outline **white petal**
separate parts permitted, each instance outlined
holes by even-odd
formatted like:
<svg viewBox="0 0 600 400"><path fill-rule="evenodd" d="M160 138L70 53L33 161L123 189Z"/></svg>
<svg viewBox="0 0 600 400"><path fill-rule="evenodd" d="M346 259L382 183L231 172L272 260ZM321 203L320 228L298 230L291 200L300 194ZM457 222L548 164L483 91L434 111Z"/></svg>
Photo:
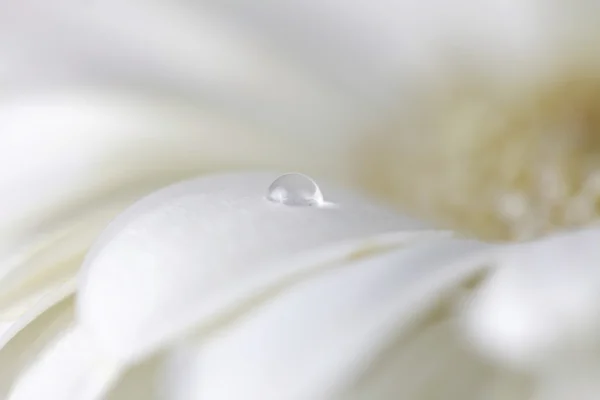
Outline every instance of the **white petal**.
<svg viewBox="0 0 600 400"><path fill-rule="evenodd" d="M342 96L320 81L319 77L300 70L286 52L275 53L260 40L238 26L230 23L201 4L166 3L138 4L115 4L100 2L89 7L83 4L51 5L39 2L0 7L0 52L6 55L7 71L4 75L0 64L0 84L18 91L24 86L37 88L49 85L53 88L84 84L128 86L144 95L150 92L166 93L215 110L223 110L233 118L246 118L249 124L260 124L262 129L275 129L278 133L292 131L296 133L318 131L319 138L335 122L357 113L347 112L348 96Z"/></svg>
<svg viewBox="0 0 600 400"><path fill-rule="evenodd" d="M595 227L573 232L564 233L530 243L521 244L507 248L498 256L499 269L482 288L470 309L467 329L474 342L479 344L483 353L495 360L517 368L537 371L551 369L565 363L572 365L588 361L596 356L597 337L600 330L600 270L598 266L598 244L600 240L600 229Z"/></svg>
<svg viewBox="0 0 600 400"><path fill-rule="evenodd" d="M163 184L202 168L236 162L258 158L265 153L255 146L261 141L255 137L243 145L247 131L212 115L200 116L196 109L132 97L120 97L119 93L96 93L80 91L50 94L41 92L0 100L0 130L4 133L0 139L0 190L3 194L0 200L0 316L5 319L10 311L12 318L31 302L44 295L45 287L59 285L74 275L86 250L108 221L134 199ZM230 145L231 141L241 144L244 150ZM179 127L167 137L163 133ZM155 166L158 161L164 161L165 166Z"/></svg>
<svg viewBox="0 0 600 400"><path fill-rule="evenodd" d="M64 223L53 232L38 235L32 239L28 246L19 249L15 254L0 262L0 318L16 318L33 303L55 289L63 286L65 282L73 280L83 260L85 252L116 210L114 206L104 208L97 212L81 217L76 222L71 221Z"/></svg>
<svg viewBox="0 0 600 400"><path fill-rule="evenodd" d="M447 68L444 50L462 49L477 61L484 63L484 71L496 70L504 75L512 73L521 66L537 65L540 51L546 37L553 27L547 24L548 4L542 13L537 2L525 0L504 0L456 1L449 8L444 0L372 0L368 2L349 2L341 0L289 0L285 2L252 2L236 0L220 0L214 2L245 24L262 33L271 41L286 49L290 49L299 61L309 65L350 88L368 94L382 94L397 89L396 81L413 83L427 73L440 74Z"/></svg>
<svg viewBox="0 0 600 400"><path fill-rule="evenodd" d="M201 317L206 318L264 291L266 287L276 285L309 268L315 268L331 259L346 257L371 245L382 246L381 240L329 250L293 264L290 258L305 251L341 242L418 227L422 224L377 207L354 195L324 187L323 192L327 200L339 203L334 207L290 207L268 201L266 197L268 187L278 175L273 173L242 173L218 175L190 181L170 187L140 202L115 221L89 254L86 269L82 276L78 300L79 313L82 321L110 351L125 357L131 357ZM387 242L405 240L412 234L400 234Z"/></svg>
<svg viewBox="0 0 600 400"><path fill-rule="evenodd" d="M103 400L160 400L171 399L168 395L168 391L164 388L165 358L162 354L146 360L141 364L132 367L126 371L114 382L112 387L105 392Z"/></svg>
<svg viewBox="0 0 600 400"><path fill-rule="evenodd" d="M71 325L68 329L62 332L49 343L44 348L33 363L22 373L12 389L7 399L12 400L52 399L73 400L93 400L102 398L102 393L120 371L118 365L111 360L105 359L94 344L81 328Z"/></svg>
<svg viewBox="0 0 600 400"><path fill-rule="evenodd" d="M73 297L68 295L73 292L73 285L66 285L56 290L41 300L32 308L4 334L0 340L0 397L6 398L9 391L20 374L36 361L39 354L43 352L47 345L69 328L73 320Z"/></svg>
<svg viewBox="0 0 600 400"><path fill-rule="evenodd" d="M248 131L212 115L200 115L196 109L131 97L120 97L118 93L95 93L80 91L58 94L38 93L29 97L19 97L0 103L0 129L5 133L0 140L0 226L0 312L12 302L22 302L24 296L36 296L40 287L63 279L76 271L81 256L108 221L134 199L164 184L203 169L238 163L269 163L268 158L291 158L284 151L272 151L279 146L276 142L247 135ZM230 146L233 141L240 146Z"/></svg>
<svg viewBox="0 0 600 400"><path fill-rule="evenodd" d="M246 89L265 89L303 93L308 82L300 80L290 64L282 60L259 40L200 4L192 6L181 3L154 3L141 6L132 4L98 3L91 6L76 4L50 6L42 1L35 4L1 5L0 10L1 31L8 37L2 43L7 50L12 50L11 45L21 44L21 48L8 54L13 55L10 61L46 61L51 67L58 63L64 69L75 74L86 72L88 77L110 77L115 81L148 81L158 87L170 85L181 90L186 90L185 85L192 85L196 89L212 87ZM25 65L25 71L47 75L46 71L38 65Z"/></svg>
<svg viewBox="0 0 600 400"><path fill-rule="evenodd" d="M156 357L131 370L106 397L111 400L156 399L164 398L186 400L297 399L324 399L339 398L356 400L413 399L430 396L452 400L473 400L528 399L530 381L487 364L470 354L452 317L475 279L492 264L491 253L480 254L488 247L475 242L431 238L414 242L410 248L367 257L324 272L310 280L299 282L269 300L254 304L252 308L214 330L184 341L169 350L166 356Z"/></svg>
<svg viewBox="0 0 600 400"><path fill-rule="evenodd" d="M474 256L488 247L480 243L447 239L422 240L408 248L370 257L324 271L317 276L288 287L286 291L253 307L234 321L225 324L174 351L174 360L170 366L171 388L168 398L185 400L200 399L215 400L254 399L259 400L336 398L356 382L376 359L384 356L393 342L406 340L412 325L422 320L424 312L441 298L447 297L443 292L485 268L484 259ZM405 360L400 370L414 367L414 374L403 379L418 379L429 363L436 363L436 351L447 352L443 339L430 343L437 347L429 348L428 360ZM409 392L407 383L387 382L394 385L386 389L402 393L402 385ZM459 384L469 394L471 380ZM427 383L421 381L419 391ZM392 398L412 398L403 395Z"/></svg>
<svg viewBox="0 0 600 400"><path fill-rule="evenodd" d="M79 209L84 201L137 195L157 186L200 169L240 163L262 162L269 164L268 154L281 160L295 156L279 151L269 152L279 148L276 139L252 133L235 122L230 122L213 113L202 113L197 109L180 102L154 98L143 98L116 92L99 93L88 90L52 93L27 93L0 103L0 128L3 132L0 150L0 188L3 193L0 214L0 234L25 228L21 225L36 223L48 218L49 212L66 214L69 209ZM122 186L130 185L135 181L137 186L126 190Z"/></svg>

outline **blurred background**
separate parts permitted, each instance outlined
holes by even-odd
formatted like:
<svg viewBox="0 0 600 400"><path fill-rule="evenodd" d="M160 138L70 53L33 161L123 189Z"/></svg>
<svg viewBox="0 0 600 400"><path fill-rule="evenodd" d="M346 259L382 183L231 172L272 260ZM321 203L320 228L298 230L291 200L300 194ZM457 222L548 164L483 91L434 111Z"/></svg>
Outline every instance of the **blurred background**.
<svg viewBox="0 0 600 400"><path fill-rule="evenodd" d="M191 1L5 0L0 5L0 239L8 252L35 237L76 223L89 228L90 238L114 214L143 194L174 181L208 171L252 167L302 171L319 178L330 179L374 195L406 212L467 234L494 240L531 238L561 227L585 224L594 219L600 184L597 168L598 88L597 4L588 1L520 0L381 0L359 1L325 0L252 1L248 0Z"/></svg>

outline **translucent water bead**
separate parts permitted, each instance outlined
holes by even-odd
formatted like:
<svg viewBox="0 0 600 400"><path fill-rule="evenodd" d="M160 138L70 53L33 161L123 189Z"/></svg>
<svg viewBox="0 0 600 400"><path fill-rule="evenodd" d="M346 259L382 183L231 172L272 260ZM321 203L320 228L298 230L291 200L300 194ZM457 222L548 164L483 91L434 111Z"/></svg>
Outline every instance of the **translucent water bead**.
<svg viewBox="0 0 600 400"><path fill-rule="evenodd" d="M320 189L314 180L307 176L299 173L289 173L279 177L272 183L268 189L267 199L273 202L289 206L320 206L324 204L324 199Z"/></svg>

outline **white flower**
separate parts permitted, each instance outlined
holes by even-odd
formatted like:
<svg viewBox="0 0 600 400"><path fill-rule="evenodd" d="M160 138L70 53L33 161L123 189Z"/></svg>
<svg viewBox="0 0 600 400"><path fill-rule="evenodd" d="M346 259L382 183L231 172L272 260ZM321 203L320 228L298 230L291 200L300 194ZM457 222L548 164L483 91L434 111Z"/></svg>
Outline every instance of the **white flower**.
<svg viewBox="0 0 600 400"><path fill-rule="evenodd" d="M40 398L73 399L126 398L225 399L388 398L423 396L436 381L438 391L472 396L474 379L509 379L495 370L469 377L482 364L461 349L457 330L452 321L452 308L464 301L468 282L492 266L478 254L490 246L422 229L421 224L372 205L350 193L324 186L323 193L332 206L291 206L267 200L266 190L277 175L270 172L220 175L184 182L159 192L138 203L111 224L88 255L73 298L73 286L68 284L43 297L5 336L0 365L5 366L3 396L11 400ZM519 390L510 384L499 390ZM427 371L434 362L440 370ZM465 366L455 370L456 362Z"/></svg>
<svg viewBox="0 0 600 400"><path fill-rule="evenodd" d="M479 66L510 88L536 74L572 40L546 48L557 37L536 2L510 1L465 2L451 9L441 3L380 1L381 7L332 1L251 4L237 1L193 6L179 1L139 5L104 2L5 2L0 9L0 86L0 316L8 329L0 341L0 397L11 399L266 399L530 399L597 398L596 315L596 228L517 247L498 247L419 229L409 221L352 195L324 186L324 193L335 207L276 207L263 198L274 174L228 175L184 183L146 199L118 219L90 252L77 284L76 278L88 248L108 222L134 200L166 184L210 170L254 166L296 169L355 185L362 177L363 127L381 116L400 85L413 100L415 86L434 87L446 78L437 51L445 40L478 55ZM368 176L394 196L398 169L397 152L377 165L385 177ZM449 134L435 147L476 145L476 138L448 128ZM396 152L395 139L377 142ZM505 73L499 60L511 60L511 73ZM466 192L451 190L464 202Z"/></svg>
<svg viewBox="0 0 600 400"><path fill-rule="evenodd" d="M498 247L427 229L421 224L378 207L346 191L322 187L327 204L288 205L268 199L266 190L278 174L260 172L218 175L179 183L143 199L114 221L90 251L76 286L69 282L48 292L15 323L3 337L0 366L2 396L11 400L46 398L67 399L333 399L417 399L548 398L567 399L560 390L587 396L599 393L587 376L600 366L591 354L599 324L596 302L600 279L596 279L594 255L599 232L595 229L527 245ZM566 276L560 276L574 251L579 255ZM552 278L540 279L546 270Z"/></svg>

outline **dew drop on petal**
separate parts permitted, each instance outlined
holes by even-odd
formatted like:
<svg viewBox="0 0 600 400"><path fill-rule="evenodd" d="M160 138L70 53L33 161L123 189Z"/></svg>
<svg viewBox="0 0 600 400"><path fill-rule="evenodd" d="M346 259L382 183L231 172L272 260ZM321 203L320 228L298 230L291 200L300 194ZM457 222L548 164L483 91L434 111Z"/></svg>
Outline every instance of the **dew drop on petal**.
<svg viewBox="0 0 600 400"><path fill-rule="evenodd" d="M323 196L317 184L309 177L305 175L297 173L289 173L278 177L270 186L268 190L267 199L273 202L289 206L319 206L324 204Z"/></svg>

